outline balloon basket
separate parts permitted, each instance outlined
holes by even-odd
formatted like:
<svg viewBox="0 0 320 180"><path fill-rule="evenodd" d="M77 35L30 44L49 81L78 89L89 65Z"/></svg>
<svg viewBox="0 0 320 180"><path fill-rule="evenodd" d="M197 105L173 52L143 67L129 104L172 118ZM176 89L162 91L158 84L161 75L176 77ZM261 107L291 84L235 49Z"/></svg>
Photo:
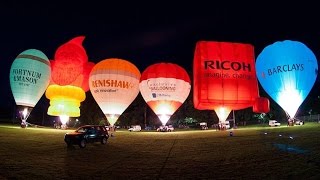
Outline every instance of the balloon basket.
<svg viewBox="0 0 320 180"><path fill-rule="evenodd" d="M288 125L286 126L294 126L294 121L290 119L288 121Z"/></svg>

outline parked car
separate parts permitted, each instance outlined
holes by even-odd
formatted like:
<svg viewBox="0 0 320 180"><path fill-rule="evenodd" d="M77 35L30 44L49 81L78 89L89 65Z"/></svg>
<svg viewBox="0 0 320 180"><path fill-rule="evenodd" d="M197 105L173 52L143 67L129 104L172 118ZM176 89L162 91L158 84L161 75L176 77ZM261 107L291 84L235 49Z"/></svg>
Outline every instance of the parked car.
<svg viewBox="0 0 320 180"><path fill-rule="evenodd" d="M174 131L174 127L172 125L166 126L162 126L164 125L160 126L161 127L157 128L157 131L164 132L169 132Z"/></svg>
<svg viewBox="0 0 320 180"><path fill-rule="evenodd" d="M282 125L281 124L281 123L275 120L269 120L269 126L274 127Z"/></svg>
<svg viewBox="0 0 320 180"><path fill-rule="evenodd" d="M224 124L224 125L226 129L230 129L230 121L234 121L232 120L226 120Z"/></svg>
<svg viewBox="0 0 320 180"><path fill-rule="evenodd" d="M99 142L102 144L106 144L109 137L108 132L105 127L106 126L100 125L85 125L78 128L78 129L73 132L66 133L64 137L64 141L66 142L67 146L77 145L81 148L85 148L87 143L90 143Z"/></svg>
<svg viewBox="0 0 320 180"><path fill-rule="evenodd" d="M200 124L201 130L207 130L208 128L207 123L205 122L201 122Z"/></svg>
<svg viewBox="0 0 320 180"><path fill-rule="evenodd" d="M139 125L132 125L131 128L127 129L131 132L134 131L141 131L141 126Z"/></svg>
<svg viewBox="0 0 320 180"><path fill-rule="evenodd" d="M302 120L297 119L296 121L295 119L295 125L304 125L304 121Z"/></svg>

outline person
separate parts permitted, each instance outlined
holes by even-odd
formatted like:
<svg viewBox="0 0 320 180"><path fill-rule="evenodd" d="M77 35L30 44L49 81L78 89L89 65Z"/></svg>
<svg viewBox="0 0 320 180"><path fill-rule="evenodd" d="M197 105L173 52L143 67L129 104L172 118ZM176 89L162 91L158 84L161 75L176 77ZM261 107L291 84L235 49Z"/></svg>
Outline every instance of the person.
<svg viewBox="0 0 320 180"><path fill-rule="evenodd" d="M27 125L26 120L22 120L21 125L22 128L26 128Z"/></svg>
<svg viewBox="0 0 320 180"><path fill-rule="evenodd" d="M223 127L221 122L220 120L218 124L219 130L223 130Z"/></svg>

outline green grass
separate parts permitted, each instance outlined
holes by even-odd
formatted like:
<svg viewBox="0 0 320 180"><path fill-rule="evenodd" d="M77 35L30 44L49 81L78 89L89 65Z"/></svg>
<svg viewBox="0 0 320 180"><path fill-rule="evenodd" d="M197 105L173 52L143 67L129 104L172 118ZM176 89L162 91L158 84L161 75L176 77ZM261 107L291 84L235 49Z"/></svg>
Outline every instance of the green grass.
<svg viewBox="0 0 320 180"><path fill-rule="evenodd" d="M234 136L230 137L228 131L203 130L168 132L129 132L125 130L120 130L115 133L115 137L109 139L107 145L95 144L88 144L85 149L81 149L77 146L68 149L63 140L64 134L71 130L65 130L45 128L27 128L23 129L17 126L5 125L0 125L0 179L121 179L132 179L136 178L145 179L260 179L320 179L320 142L319 138L320 132L320 124L314 123L308 123L303 126L268 128L270 127L259 127L241 128L233 130ZM304 152L291 151L297 149ZM284 151L278 148L285 147Z"/></svg>

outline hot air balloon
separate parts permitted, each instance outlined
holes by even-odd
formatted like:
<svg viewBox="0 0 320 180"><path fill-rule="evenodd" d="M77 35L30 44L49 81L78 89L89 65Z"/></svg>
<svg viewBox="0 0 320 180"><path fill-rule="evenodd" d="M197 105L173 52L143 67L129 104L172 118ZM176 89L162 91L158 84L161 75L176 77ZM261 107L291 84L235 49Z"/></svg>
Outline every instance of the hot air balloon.
<svg viewBox="0 0 320 180"><path fill-rule="evenodd" d="M249 107L252 107L257 97L259 97L258 84L256 76L255 68L254 47L249 44L224 42L206 41L198 41L196 47L193 65L194 89L193 93L194 107L200 110L215 110L219 120L223 124L227 118L231 110L237 110Z"/></svg>
<svg viewBox="0 0 320 180"><path fill-rule="evenodd" d="M256 62L257 76L260 83L263 88L274 101L280 105L287 114L288 120L295 117L296 112L309 93L313 86L317 77L318 71L318 67L317 60L313 52L304 44L297 41L286 40L284 41L279 41L265 47L258 57Z"/></svg>
<svg viewBox="0 0 320 180"><path fill-rule="evenodd" d="M51 71L50 66L50 62L45 54L39 50L35 49L29 49L24 51L17 56L12 64L10 71L10 84L13 95L17 106L20 111L22 120L21 127L26 127L27 123L26 122L29 115L34 106L35 106L44 93L50 81Z"/></svg>
<svg viewBox="0 0 320 180"><path fill-rule="evenodd" d="M191 90L190 79L186 71L180 66L176 64L170 63L157 63L150 66L145 69L141 76L140 83L140 91L144 99L149 106L159 118L163 126L165 126L167 122L174 113L184 102L187 98Z"/></svg>
<svg viewBox="0 0 320 180"><path fill-rule="evenodd" d="M268 98L264 97L258 97L258 99L257 97L253 106L253 112L258 113L268 113L270 110L270 103Z"/></svg>
<svg viewBox="0 0 320 180"><path fill-rule="evenodd" d="M101 61L94 66L90 74L89 79L89 87L92 94L95 100L105 115L107 119L111 126L115 126L114 125L119 117L133 101L139 93L139 80L141 75L139 69L135 65L130 62L126 60L115 58L110 58Z"/></svg>
<svg viewBox="0 0 320 180"><path fill-rule="evenodd" d="M46 97L50 100L50 105L48 109L48 115L59 116L62 124L61 128L66 128L66 124L70 117L80 117L80 103L86 99L85 92L89 90L88 80L90 72L95 64L91 62L88 62L88 58L85 50L82 45L82 43L85 37L84 36L80 36L72 39L58 48L55 53L55 59L51 61L52 75L50 84L47 89L46 93Z"/></svg>

